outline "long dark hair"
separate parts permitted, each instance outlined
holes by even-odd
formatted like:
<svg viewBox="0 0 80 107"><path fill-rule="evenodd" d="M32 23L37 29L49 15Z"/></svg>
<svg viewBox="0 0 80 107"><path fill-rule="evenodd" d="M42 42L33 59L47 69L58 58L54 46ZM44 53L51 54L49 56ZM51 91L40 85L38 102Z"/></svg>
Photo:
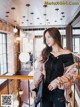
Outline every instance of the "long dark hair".
<svg viewBox="0 0 80 107"><path fill-rule="evenodd" d="M46 40L45 35L47 31L50 35L56 42L60 48L63 48L61 44L61 35L58 29L56 28L49 28L45 30L43 35L43 39L44 43L46 46L42 51L41 56L42 56L42 60L40 61L45 62L48 56L52 50L52 47L50 47L46 44Z"/></svg>

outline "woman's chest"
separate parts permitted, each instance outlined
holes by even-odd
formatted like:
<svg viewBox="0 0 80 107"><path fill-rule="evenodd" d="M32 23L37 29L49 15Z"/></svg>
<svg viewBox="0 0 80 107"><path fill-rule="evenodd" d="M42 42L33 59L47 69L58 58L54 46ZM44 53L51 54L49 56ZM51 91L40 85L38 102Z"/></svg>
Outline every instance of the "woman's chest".
<svg viewBox="0 0 80 107"><path fill-rule="evenodd" d="M64 68L64 63L61 59L55 58L53 59L48 59L46 63L45 64L45 69L48 70L46 69L52 70L56 69L57 70L63 70Z"/></svg>

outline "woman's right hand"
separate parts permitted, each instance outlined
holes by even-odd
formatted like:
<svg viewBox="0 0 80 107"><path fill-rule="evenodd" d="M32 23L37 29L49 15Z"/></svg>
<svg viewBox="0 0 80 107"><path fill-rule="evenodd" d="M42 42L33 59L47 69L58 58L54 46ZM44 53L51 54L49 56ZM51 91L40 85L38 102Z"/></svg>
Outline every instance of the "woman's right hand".
<svg viewBox="0 0 80 107"><path fill-rule="evenodd" d="M36 92L34 90L33 94L33 98L34 100L37 96Z"/></svg>

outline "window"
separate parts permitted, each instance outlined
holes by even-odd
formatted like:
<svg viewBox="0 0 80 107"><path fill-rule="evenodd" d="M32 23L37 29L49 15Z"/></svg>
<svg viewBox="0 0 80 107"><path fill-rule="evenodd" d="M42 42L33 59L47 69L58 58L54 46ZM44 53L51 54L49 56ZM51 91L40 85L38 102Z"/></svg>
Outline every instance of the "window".
<svg viewBox="0 0 80 107"><path fill-rule="evenodd" d="M7 66L8 68L7 61L7 35L4 33L0 33L0 75L3 75L7 73L8 71Z"/></svg>
<svg viewBox="0 0 80 107"><path fill-rule="evenodd" d="M80 54L80 37L74 37L73 40L73 52L76 52L74 53Z"/></svg>
<svg viewBox="0 0 80 107"><path fill-rule="evenodd" d="M73 52L76 53L80 55L80 29L73 29Z"/></svg>
<svg viewBox="0 0 80 107"><path fill-rule="evenodd" d="M43 42L43 37L38 37L40 38L36 38L35 47L35 56L38 57L40 56L41 52L45 46L45 44Z"/></svg>
<svg viewBox="0 0 80 107"><path fill-rule="evenodd" d="M64 49L65 47L66 49L66 38L64 36L63 41L63 45L62 43Z"/></svg>
<svg viewBox="0 0 80 107"><path fill-rule="evenodd" d="M66 48L66 39L65 35L62 35L62 44L63 48Z"/></svg>

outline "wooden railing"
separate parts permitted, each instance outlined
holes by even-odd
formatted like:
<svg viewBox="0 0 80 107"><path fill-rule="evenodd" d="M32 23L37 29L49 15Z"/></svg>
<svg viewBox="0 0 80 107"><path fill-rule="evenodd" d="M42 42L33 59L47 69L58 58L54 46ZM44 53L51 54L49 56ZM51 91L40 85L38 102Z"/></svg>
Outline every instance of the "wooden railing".
<svg viewBox="0 0 80 107"><path fill-rule="evenodd" d="M33 76L20 75L16 75L12 76L8 75L3 76L5 75L0 75L0 79L14 79L27 80L32 80L33 78Z"/></svg>
<svg viewBox="0 0 80 107"><path fill-rule="evenodd" d="M32 80L33 78L33 76L29 76L21 75L16 75L12 76L8 75L6 76L0 75L0 79L15 79L28 80ZM78 74L77 79L80 79L80 75L79 76Z"/></svg>

